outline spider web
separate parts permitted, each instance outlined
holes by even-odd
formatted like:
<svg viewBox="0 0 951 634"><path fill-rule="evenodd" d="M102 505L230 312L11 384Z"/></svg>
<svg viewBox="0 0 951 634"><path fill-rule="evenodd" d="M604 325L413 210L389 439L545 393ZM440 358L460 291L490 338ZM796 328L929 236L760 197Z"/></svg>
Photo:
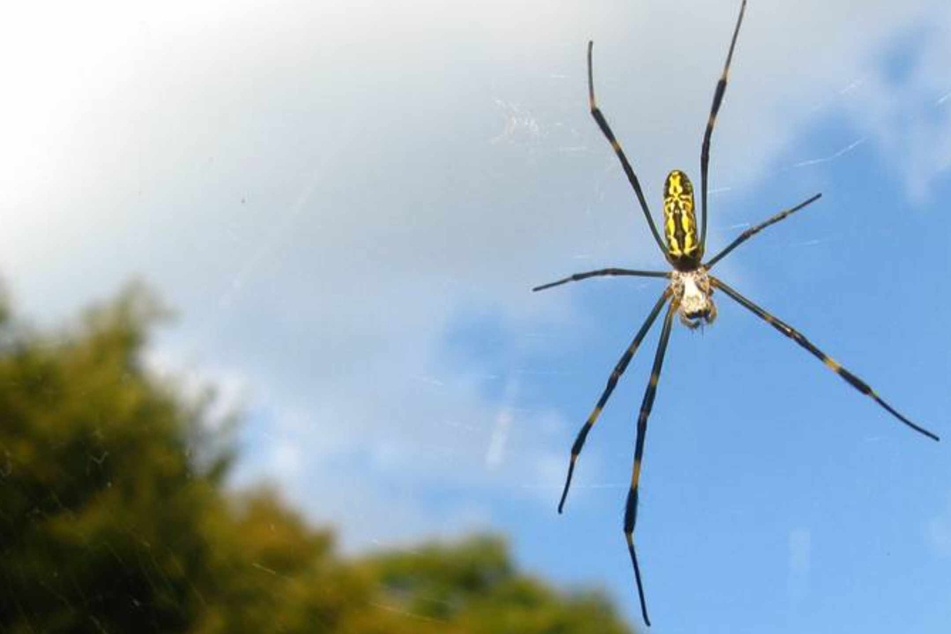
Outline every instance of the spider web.
<svg viewBox="0 0 951 634"><path fill-rule="evenodd" d="M5 103L0 264L18 314L46 333L138 275L179 311L179 322L159 332L148 351L149 372L182 380L191 395L212 384L225 394L210 421L235 408L243 412L230 491L269 482L313 526L337 530L341 556L354 557L487 530L508 535L518 564L564 588L602 586L633 624L638 622L619 519L630 476L633 424L655 340L649 337L592 434L563 517L554 514L573 436L663 282L601 280L533 296L527 289L581 269L662 265L615 158L586 111L584 45L593 37L599 102L637 170L656 215L663 175L674 166L696 176L699 142L735 7L616 2L596 9L577 3L464 3L453 10L430 2L402 3L398 10L367 2L243 13L209 2L183 13L107 8L67 16L62 28L24 7L0 31L12 99ZM944 70L951 17L942 3L872 3L861 24L840 19L849 3L805 3L795 14L765 2L752 2L712 150L710 242L719 245L786 205L823 190L822 205L762 236L724 263L723 277L802 329L921 420L939 425L950 404L936 377L948 376L943 294L934 289L947 270L946 215L939 212L951 163L951 81ZM639 539L649 599L680 630L743 618L766 629L816 629L814 620L843 625L817 597L846 599L869 614L866 632L890 626L881 597L921 614L923 633L939 618L910 593L911 586L945 587L947 472L933 457L767 329L730 310L701 338L674 331L648 439ZM121 565L144 572L158 588L174 582L157 559L167 545L155 543ZM103 469L120 449L92 440L80 450L84 470ZM29 493L35 508L68 504L48 487ZM374 607L418 622L426 612L377 601ZM285 592L277 567L256 559L253 569ZM0 481L17 470L12 449L0 447ZM82 603L54 593L50 608L83 611ZM4 515L0 523L9 532L33 517ZM709 550L740 553L733 570ZM671 44L671 24L691 36Z"/></svg>

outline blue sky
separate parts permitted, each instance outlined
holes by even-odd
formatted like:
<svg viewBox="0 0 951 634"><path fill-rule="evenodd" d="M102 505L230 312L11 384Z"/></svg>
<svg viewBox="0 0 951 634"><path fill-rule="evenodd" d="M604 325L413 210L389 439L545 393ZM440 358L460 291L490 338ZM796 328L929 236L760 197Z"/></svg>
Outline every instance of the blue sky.
<svg viewBox="0 0 951 634"><path fill-rule="evenodd" d="M661 280L593 280L534 295L527 289L573 272L609 266L658 267L663 264L612 152L586 111L584 46L593 38L598 99L640 176L655 214L667 170L683 168L697 181L700 139L739 3L481 1L264 3L248 2L91 3L80 8L35 5L20 7L0 26L0 65L10 97L0 107L0 271L23 312L54 324L135 276L148 280L179 310L180 320L155 340L149 359L158 372L221 388L221 410L241 406L247 413L235 486L272 480L316 522L336 524L348 553L489 529L509 535L520 563L563 584L601 586L639 623L634 585L620 527L633 450L634 418L649 371L656 331L631 365L587 443L563 517L554 513L571 443L616 361L662 289ZM821 191L823 200L748 242L717 267L724 280L799 329L908 416L948 438L938 445L901 426L799 348L718 293L719 320L700 334L675 327L648 434L637 540L655 632L705 631L840 632L945 632L951 619L951 492L948 300L951 168L951 8L939 0L848 2L750 0L712 150L710 251L724 245L745 227Z"/></svg>

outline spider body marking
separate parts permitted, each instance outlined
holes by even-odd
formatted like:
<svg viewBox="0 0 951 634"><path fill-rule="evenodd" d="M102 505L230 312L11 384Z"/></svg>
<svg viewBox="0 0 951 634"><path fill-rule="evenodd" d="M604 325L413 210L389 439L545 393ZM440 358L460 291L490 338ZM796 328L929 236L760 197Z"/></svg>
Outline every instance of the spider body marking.
<svg viewBox="0 0 951 634"><path fill-rule="evenodd" d="M692 183L686 174L679 170L672 170L665 181L663 204L666 247L666 258L677 271L691 271L700 266L703 253L703 247L699 240L694 205L694 196Z"/></svg>
<svg viewBox="0 0 951 634"><path fill-rule="evenodd" d="M624 513L623 528L635 576L642 615L646 625L650 624L633 536L637 515L640 476L648 421L653 405L675 313L679 314L681 322L691 330L713 322L718 314L713 299L714 289L721 290L728 297L807 351L851 386L911 429L934 440L940 440L936 434L914 423L881 398L866 382L827 355L797 330L759 306L711 274L710 270L736 248L764 229L788 217L819 199L819 193L790 208L781 211L743 232L712 258L703 261L706 243L708 172L711 138L726 89L731 62L747 3L743 0L741 6L722 73L716 85L710 112L703 137L700 154L701 194L701 213L698 231L692 184L684 171L676 170L669 172L664 188L663 242L653 219L636 173L595 100L592 65L593 42L589 42L587 52L589 103L591 115L614 151L634 192L654 240L673 270L669 271L634 270L615 267L577 273L531 290L538 291L599 276L625 276L667 278L668 284L609 376L606 387L579 431L572 447L565 483L558 506L559 514L563 511L576 463L591 430L641 343L663 310L667 306L650 376L638 415L632 475Z"/></svg>

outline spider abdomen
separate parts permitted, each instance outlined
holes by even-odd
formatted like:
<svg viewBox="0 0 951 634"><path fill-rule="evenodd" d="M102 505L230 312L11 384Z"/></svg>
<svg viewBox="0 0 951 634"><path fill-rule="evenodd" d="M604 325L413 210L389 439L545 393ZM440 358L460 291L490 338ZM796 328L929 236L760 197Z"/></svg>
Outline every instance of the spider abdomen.
<svg viewBox="0 0 951 634"><path fill-rule="evenodd" d="M686 173L679 170L673 170L667 176L664 189L664 225L667 256L672 265L679 270L692 270L698 266L702 257L702 250L698 236L692 183Z"/></svg>

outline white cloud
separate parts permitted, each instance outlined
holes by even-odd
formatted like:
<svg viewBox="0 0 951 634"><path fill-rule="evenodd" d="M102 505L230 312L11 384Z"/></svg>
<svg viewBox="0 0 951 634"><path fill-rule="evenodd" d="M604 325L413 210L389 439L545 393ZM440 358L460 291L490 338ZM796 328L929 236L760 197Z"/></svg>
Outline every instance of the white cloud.
<svg viewBox="0 0 951 634"><path fill-rule="evenodd" d="M526 289L575 268L609 263L644 265L659 262L615 160L586 111L584 45L595 39L595 71L600 103L638 169L652 202L667 169L676 164L695 171L703 127L738 3L615 2L598 8L582 2L363 2L308 3L183 3L147 9L125 3L97 4L55 24L26 8L0 24L0 68L9 98L0 105L0 220L0 265L27 311L52 318L112 289L134 272L156 283L185 316L164 344L209 367L210 376L253 386L253 407L273 420L273 445L257 448L275 460L254 473L284 477L319 518L334 517L365 542L378 538L359 527L375 505L398 533L431 525L432 509L408 493L397 503L374 487L389 480L422 485L540 487L565 456L564 438L575 430L551 412L522 412L493 393L478 360L446 359L444 336L455 320L477 306L501 325L507 382L539 342L520 333L574 318L566 295L531 295ZM778 158L818 120L845 116L854 138L902 160L896 167L914 195L922 197L951 161L947 64L951 9L945 2L751 1L738 47L732 81L714 140L712 188L739 188L810 158L850 159L837 144L818 157ZM881 56L918 32L912 69L896 87L883 73ZM376 480L363 483L349 461L366 461ZM493 453L493 429L508 415L503 444ZM715 231L737 223L727 210L713 222ZM468 518L467 501L452 512Z"/></svg>
<svg viewBox="0 0 951 634"><path fill-rule="evenodd" d="M800 603L808 592L812 553L812 532L806 528L797 528L789 532L789 568L787 580L787 592L790 602L794 604Z"/></svg>
<svg viewBox="0 0 951 634"><path fill-rule="evenodd" d="M200 361L191 355L167 346L152 347L147 352L144 361L150 372L159 379L172 382L190 401L196 403L208 396L212 397L206 412L206 422L218 427L228 423L232 417L243 412L253 400L251 387L246 377L239 369L220 367L206 361Z"/></svg>
<svg viewBox="0 0 951 634"><path fill-rule="evenodd" d="M945 511L927 522L927 537L933 549L940 555L946 557L951 557L951 497L949 497L949 502Z"/></svg>

